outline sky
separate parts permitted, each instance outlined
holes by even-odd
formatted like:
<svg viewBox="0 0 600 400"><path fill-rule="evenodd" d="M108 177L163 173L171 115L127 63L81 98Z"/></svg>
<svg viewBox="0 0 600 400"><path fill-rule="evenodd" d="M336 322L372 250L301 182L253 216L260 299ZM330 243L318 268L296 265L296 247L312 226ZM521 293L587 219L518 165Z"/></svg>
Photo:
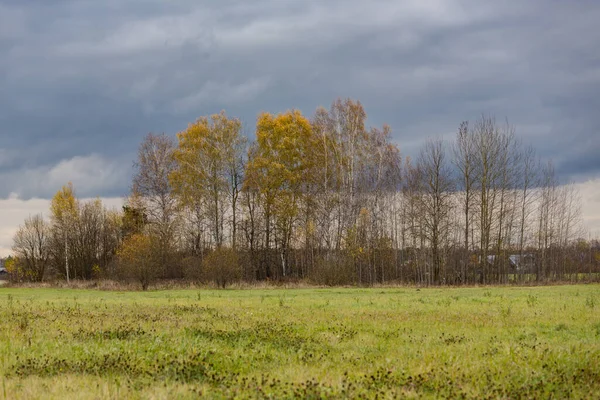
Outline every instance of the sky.
<svg viewBox="0 0 600 400"><path fill-rule="evenodd" d="M0 254L10 246L10 237L21 220L15 220L17 215L46 211L47 200L65 183L72 181L79 196L116 199L127 194L138 145L148 132L175 134L199 117L225 110L229 115L241 118L250 137L259 111L280 112L295 107L310 117L318 106L328 106L336 97L359 99L367 111L369 125L390 124L394 139L404 155L415 155L426 138L436 136L452 138L462 120L475 120L483 114L509 120L524 143L532 144L543 159L552 159L561 181L575 181L582 187L586 224L600 230L600 95L600 2L593 0L511 0L491 2L476 0L327 0L230 0L212 1L190 0L0 0Z"/></svg>

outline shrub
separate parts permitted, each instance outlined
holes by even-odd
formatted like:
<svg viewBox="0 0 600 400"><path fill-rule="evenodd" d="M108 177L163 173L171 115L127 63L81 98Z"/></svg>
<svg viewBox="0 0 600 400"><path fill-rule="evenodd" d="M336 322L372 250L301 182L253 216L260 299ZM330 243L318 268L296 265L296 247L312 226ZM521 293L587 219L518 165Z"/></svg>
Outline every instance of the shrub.
<svg viewBox="0 0 600 400"><path fill-rule="evenodd" d="M144 234L133 234L125 240L118 252L120 271L120 275L127 279L133 279L139 281L143 290L147 290L150 283L156 280L160 274L162 267L156 249L155 240L152 236Z"/></svg>
<svg viewBox="0 0 600 400"><path fill-rule="evenodd" d="M237 254L235 251L229 248L218 248L209 253L204 259L202 263L202 274L205 280L214 282L219 286L224 288L228 284L240 279L242 275Z"/></svg>

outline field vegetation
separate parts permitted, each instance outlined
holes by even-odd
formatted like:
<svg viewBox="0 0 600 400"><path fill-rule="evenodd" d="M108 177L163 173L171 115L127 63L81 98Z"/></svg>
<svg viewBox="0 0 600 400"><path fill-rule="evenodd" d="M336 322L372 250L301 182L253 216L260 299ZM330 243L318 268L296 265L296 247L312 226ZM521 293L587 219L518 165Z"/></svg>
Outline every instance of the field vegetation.
<svg viewBox="0 0 600 400"><path fill-rule="evenodd" d="M596 398L600 396L600 286L593 285L520 288L506 287L457 288L453 289L375 288L216 290L176 290L133 292L91 290L0 288L0 354L1 396L8 399L61 398L196 398L199 394L212 398L400 398L404 397L497 398Z"/></svg>

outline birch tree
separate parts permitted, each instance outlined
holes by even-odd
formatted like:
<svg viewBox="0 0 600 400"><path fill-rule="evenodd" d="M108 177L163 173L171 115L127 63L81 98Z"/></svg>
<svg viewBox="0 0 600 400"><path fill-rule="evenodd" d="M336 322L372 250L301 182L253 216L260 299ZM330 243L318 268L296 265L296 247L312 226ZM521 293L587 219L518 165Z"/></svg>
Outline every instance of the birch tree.
<svg viewBox="0 0 600 400"><path fill-rule="evenodd" d="M463 282L466 281L468 273L469 258L471 247L469 237L470 239L472 228L472 221L474 210L475 181L476 155L474 151L474 134L470 131L468 121L465 121L460 124L455 143L453 147L453 161L458 173L457 180L457 188L461 191L459 194L463 218L463 245L461 267L460 278Z"/></svg>
<svg viewBox="0 0 600 400"><path fill-rule="evenodd" d="M143 209L147 219L148 227L158 239L157 241L160 263L170 277L176 275L166 267L174 251L174 243L177 231L178 216L176 199L173 193L169 178L176 166L173 152L175 147L173 139L163 134L159 135L148 134L139 147L137 160L134 164L135 172L133 179L132 193L137 196L143 205Z"/></svg>
<svg viewBox="0 0 600 400"><path fill-rule="evenodd" d="M450 217L452 209L452 194L454 190L454 183L447 160L442 139L427 141L419 156L417 167L422 181L421 187L422 215L424 227L424 233L431 250L431 261L434 283L439 285L442 281L442 273L444 265L443 251L450 231Z"/></svg>
<svg viewBox="0 0 600 400"><path fill-rule="evenodd" d="M275 240L280 259L281 273L284 278L288 273L288 252L292 237L294 223L299 214L301 203L303 201L305 184L311 179L312 166L314 162L313 151L315 143L310 122L299 111L295 110L274 116L268 113L264 113L258 116L256 133L257 141L253 156L248 163L246 173L246 188L250 191L253 187L258 189L261 195L265 211L265 238L266 254L268 255L271 244L272 225L275 227Z"/></svg>
<svg viewBox="0 0 600 400"><path fill-rule="evenodd" d="M61 188L53 197L50 205L52 229L54 240L56 244L55 258L57 265L63 261L65 276L68 284L70 280L70 269L69 261L72 256L69 249L73 246L74 234L74 228L77 222L78 216L78 203L75 196L73 186L71 182Z"/></svg>
<svg viewBox="0 0 600 400"><path fill-rule="evenodd" d="M220 247L224 244L226 236L226 225L227 215L231 215L231 220L229 232L231 238L230 242L232 247L236 247L238 202L242 182L243 162L246 140L240 136L241 124L239 119L229 118L222 112L208 117L201 117L184 131L178 134L178 145L174 153L176 167L170 176L170 181L181 203L185 207L195 209L200 206L205 206L210 223L210 229L213 234L213 242L216 247Z"/></svg>

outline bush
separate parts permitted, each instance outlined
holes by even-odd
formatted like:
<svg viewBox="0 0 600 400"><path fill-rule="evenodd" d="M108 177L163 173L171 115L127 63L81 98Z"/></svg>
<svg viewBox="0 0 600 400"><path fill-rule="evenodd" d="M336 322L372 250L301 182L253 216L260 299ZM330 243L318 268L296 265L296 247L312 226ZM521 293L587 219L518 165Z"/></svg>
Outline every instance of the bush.
<svg viewBox="0 0 600 400"><path fill-rule="evenodd" d="M133 234L126 239L118 252L120 271L120 275L127 279L133 279L139 281L143 290L147 290L150 283L154 282L160 274L162 269L159 256L157 254L155 240L152 236L143 234Z"/></svg>
<svg viewBox="0 0 600 400"><path fill-rule="evenodd" d="M241 278L241 270L237 253L233 250L229 248L220 248L212 251L205 257L202 263L202 274L205 280L214 282L219 286L224 288L228 284L238 280Z"/></svg>

